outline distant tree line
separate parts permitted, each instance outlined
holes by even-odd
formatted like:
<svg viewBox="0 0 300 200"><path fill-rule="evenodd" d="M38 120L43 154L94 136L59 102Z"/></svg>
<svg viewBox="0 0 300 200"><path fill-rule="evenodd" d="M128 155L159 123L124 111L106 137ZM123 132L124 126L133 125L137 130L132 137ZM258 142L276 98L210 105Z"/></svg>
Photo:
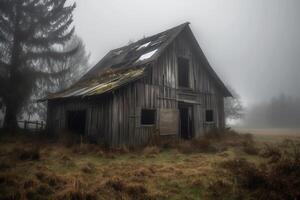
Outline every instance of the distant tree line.
<svg viewBox="0 0 300 200"><path fill-rule="evenodd" d="M253 127L258 128L300 128L300 97L295 97L289 96L282 94L275 97L273 97L270 101L258 104L249 108L245 120L245 126Z"/></svg>

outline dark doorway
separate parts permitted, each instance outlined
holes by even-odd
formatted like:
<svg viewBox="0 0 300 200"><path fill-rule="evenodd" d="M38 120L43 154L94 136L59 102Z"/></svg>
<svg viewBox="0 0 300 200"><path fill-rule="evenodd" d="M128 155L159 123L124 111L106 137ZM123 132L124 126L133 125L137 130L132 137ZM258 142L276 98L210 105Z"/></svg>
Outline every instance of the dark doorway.
<svg viewBox="0 0 300 200"><path fill-rule="evenodd" d="M68 129L78 134L83 135L85 131L86 119L86 111L82 110L78 111L68 111L67 114Z"/></svg>
<svg viewBox="0 0 300 200"><path fill-rule="evenodd" d="M188 59L179 57L178 60L178 86L181 87L189 88L190 87L189 80L189 61Z"/></svg>
<svg viewBox="0 0 300 200"><path fill-rule="evenodd" d="M180 121L180 134L181 138L185 139L189 139L193 138L193 110L191 105L183 103L179 103Z"/></svg>

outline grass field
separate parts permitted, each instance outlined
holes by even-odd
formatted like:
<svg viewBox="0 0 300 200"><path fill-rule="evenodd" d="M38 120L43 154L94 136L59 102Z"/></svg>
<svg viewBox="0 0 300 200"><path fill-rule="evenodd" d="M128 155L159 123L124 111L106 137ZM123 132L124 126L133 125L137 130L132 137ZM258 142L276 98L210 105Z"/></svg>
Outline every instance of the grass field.
<svg viewBox="0 0 300 200"><path fill-rule="evenodd" d="M263 134L255 133L253 139L250 135L231 133L224 136L207 137L200 140L188 141L174 141L147 147L143 149L132 151L123 148L111 151L104 150L96 145L84 144L73 144L63 141L49 140L24 134L11 136L6 134L1 136L0 147L0 199L70 199L74 200L113 199L215 199L235 199L239 198L250 199L257 194L251 189L238 184L241 177L235 177L232 173L236 162L247 171L249 163L254 167L269 163L272 156L262 156L261 151L265 150L265 143L269 143L279 148L291 149L288 147L281 147L286 139L296 140L292 144L297 143L300 139L296 134L283 136L279 134ZM250 177L246 177L248 182L253 181ZM295 170L299 174L299 167Z"/></svg>

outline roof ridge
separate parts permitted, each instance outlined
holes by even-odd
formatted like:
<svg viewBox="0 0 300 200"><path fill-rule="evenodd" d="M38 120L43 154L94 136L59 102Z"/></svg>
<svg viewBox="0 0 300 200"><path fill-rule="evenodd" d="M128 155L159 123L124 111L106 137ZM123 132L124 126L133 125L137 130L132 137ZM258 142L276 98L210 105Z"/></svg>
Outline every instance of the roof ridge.
<svg viewBox="0 0 300 200"><path fill-rule="evenodd" d="M138 43L142 41L156 36L164 33L169 32L172 30L177 29L180 27L182 27L186 26L190 24L190 22L185 22L179 25L175 26L174 26L158 33L148 36L147 36L143 38L139 39L138 40L126 45L113 49L110 50L109 52L110 52L122 49L123 48L131 46L136 43Z"/></svg>
<svg viewBox="0 0 300 200"><path fill-rule="evenodd" d="M148 41L149 39L157 37L161 35L167 35L167 38L163 41L159 50L154 57L146 61L149 62L155 58L155 59L159 57L160 53L171 43L176 37L184 28L190 24L189 22L186 22L168 29L161 32L141 39L137 41L127 45L108 51L108 53L98 62L84 75L80 78L78 82L90 77L93 73L99 72L105 68L113 66L106 62L116 58L116 54L119 59L121 57L125 55L119 55L117 54L122 54L122 52L133 52L136 46L138 45L142 45L143 41ZM147 63L144 60L143 64ZM126 56L121 59L125 59Z"/></svg>

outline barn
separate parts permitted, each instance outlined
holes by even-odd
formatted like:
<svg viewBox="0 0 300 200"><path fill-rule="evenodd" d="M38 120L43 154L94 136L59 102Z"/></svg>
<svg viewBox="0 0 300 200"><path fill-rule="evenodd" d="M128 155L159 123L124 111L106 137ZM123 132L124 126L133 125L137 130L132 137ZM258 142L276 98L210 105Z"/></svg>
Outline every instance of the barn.
<svg viewBox="0 0 300 200"><path fill-rule="evenodd" d="M76 83L64 91L49 95L47 99L48 108L47 119L47 127L50 132L57 132L62 129L68 129L85 136L95 142L112 147L125 146L141 146L147 144L154 136L159 138L168 137L176 137L184 139L197 138L213 127L220 128L225 127L224 106L224 98L232 95L210 65L192 32L188 22L165 31L111 51Z"/></svg>

